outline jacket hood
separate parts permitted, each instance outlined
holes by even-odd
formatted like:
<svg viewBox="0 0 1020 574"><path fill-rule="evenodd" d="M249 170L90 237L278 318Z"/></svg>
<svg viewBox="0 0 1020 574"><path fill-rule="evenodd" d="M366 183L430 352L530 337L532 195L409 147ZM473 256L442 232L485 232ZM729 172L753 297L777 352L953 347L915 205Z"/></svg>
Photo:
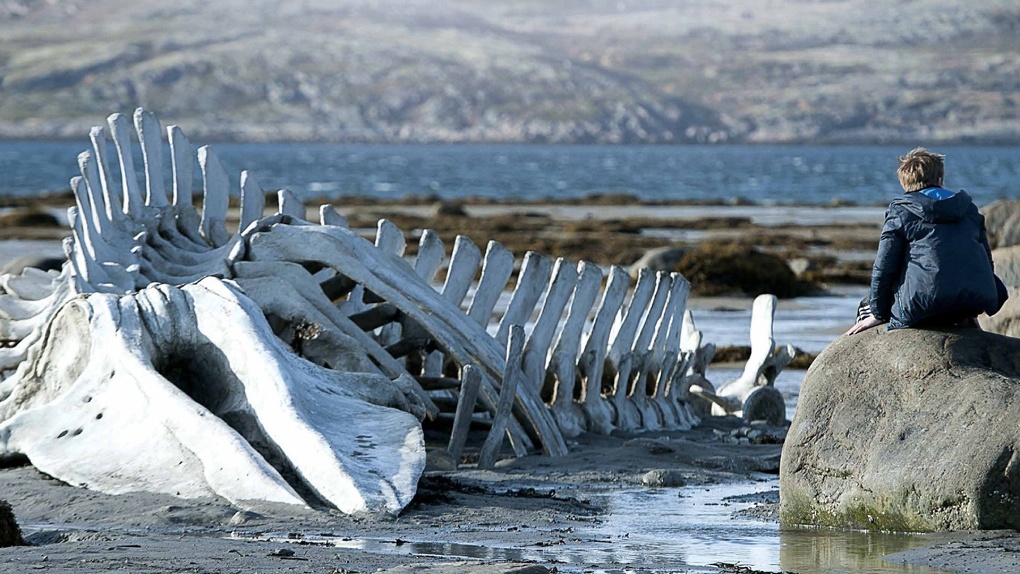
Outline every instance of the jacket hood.
<svg viewBox="0 0 1020 574"><path fill-rule="evenodd" d="M973 203L971 197L964 191L953 192L940 188L931 188L924 190L907 193L893 200L892 204L901 206L926 222L937 223L953 222L961 220ZM944 197L937 200L936 197Z"/></svg>

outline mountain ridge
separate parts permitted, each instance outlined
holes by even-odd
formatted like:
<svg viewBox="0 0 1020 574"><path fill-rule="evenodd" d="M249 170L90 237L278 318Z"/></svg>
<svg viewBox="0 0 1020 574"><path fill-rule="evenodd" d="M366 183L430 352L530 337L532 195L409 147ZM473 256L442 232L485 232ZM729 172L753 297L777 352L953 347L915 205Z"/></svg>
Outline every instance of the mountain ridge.
<svg viewBox="0 0 1020 574"><path fill-rule="evenodd" d="M0 138L77 138L110 113L144 106L195 137L214 140L439 143L818 143L822 144L909 143L1019 143L1020 130L1015 93L1020 89L1020 8L1006 1L920 0L896 6L876 6L863 0L777 0L766 3L726 3L709 0L567 1L555 5L529 0L488 3L477 0L343 2L308 0L287 2L224 0L214 4L185 0L171 8L155 0L7 0L0 3Z"/></svg>

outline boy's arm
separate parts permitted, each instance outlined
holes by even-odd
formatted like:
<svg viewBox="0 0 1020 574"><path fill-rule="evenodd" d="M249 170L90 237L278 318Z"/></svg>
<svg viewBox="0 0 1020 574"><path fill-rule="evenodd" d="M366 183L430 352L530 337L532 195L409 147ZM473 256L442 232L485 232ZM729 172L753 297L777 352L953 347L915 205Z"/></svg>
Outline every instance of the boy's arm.
<svg viewBox="0 0 1020 574"><path fill-rule="evenodd" d="M994 264L987 235L984 216L978 212L977 216L979 224L979 243L984 247L990 264L994 273Z"/></svg>
<svg viewBox="0 0 1020 574"><path fill-rule="evenodd" d="M873 269L871 282L870 305L873 316L882 322L889 321L896 285L902 275L907 243L900 219L891 207L886 214L886 219L880 236L879 245Z"/></svg>

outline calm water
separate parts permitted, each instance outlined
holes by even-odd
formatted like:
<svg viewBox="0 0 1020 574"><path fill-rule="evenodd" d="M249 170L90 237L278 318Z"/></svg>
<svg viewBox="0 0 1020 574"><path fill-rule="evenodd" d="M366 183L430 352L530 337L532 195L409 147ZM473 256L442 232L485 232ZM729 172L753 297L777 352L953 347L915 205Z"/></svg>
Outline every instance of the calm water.
<svg viewBox="0 0 1020 574"><path fill-rule="evenodd" d="M333 537L307 533L301 540L372 552L434 556L464 559L530 561L555 564L558 571L567 574L588 574L710 572L709 566L715 563L735 563L751 569L818 574L948 574L941 570L884 561L880 557L932 542L930 537L922 535L854 532L808 529L780 529L777 524L743 517L737 512L750 508L763 491L774 498L779 484L773 477L756 482L670 488L586 492L555 489L559 493L592 501L607 510L597 523L576 528L566 535L554 524L529 526L547 534L547 546L523 545L504 529L489 531L457 529L436 534L423 532L421 539L395 545L392 539ZM285 535L256 536L283 544L293 540Z"/></svg>
<svg viewBox="0 0 1020 574"><path fill-rule="evenodd" d="M739 197L761 203L828 204L835 200L869 205L885 203L900 190L895 178L896 157L908 150L897 147L719 146L560 146L538 145L343 145L321 144L215 144L236 189L240 170L253 170L264 190L288 188L303 198L356 196L389 197L432 195L449 199L476 196L501 199L580 198L594 194L627 193L646 200L728 201ZM84 136L80 142L46 142L0 141L0 196L34 194L47 190L64 190L77 171L76 156L91 145ZM1020 174L1020 149L1013 147L949 147L936 150L947 154L947 187L968 189L980 206L998 198L1020 196L1013 184Z"/></svg>

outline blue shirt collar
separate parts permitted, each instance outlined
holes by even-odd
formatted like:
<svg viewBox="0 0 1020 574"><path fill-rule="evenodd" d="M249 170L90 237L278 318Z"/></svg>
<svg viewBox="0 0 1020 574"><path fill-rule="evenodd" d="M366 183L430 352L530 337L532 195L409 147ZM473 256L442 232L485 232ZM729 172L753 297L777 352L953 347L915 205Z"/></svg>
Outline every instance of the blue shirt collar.
<svg viewBox="0 0 1020 574"><path fill-rule="evenodd" d="M919 192L934 200L941 200L949 198L957 193L937 186L926 188Z"/></svg>

